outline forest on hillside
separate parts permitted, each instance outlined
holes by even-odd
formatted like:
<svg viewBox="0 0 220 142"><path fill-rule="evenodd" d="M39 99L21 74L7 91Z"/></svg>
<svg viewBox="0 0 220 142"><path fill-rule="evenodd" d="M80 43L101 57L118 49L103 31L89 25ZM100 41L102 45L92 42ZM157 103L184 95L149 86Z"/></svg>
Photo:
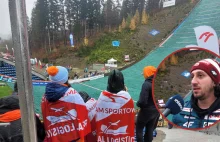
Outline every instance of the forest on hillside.
<svg viewBox="0 0 220 142"><path fill-rule="evenodd" d="M74 39L74 46L86 46L88 43L88 38L93 37L97 35L101 32L107 32L117 30L121 28L129 28L129 25L122 26L126 23L131 23L132 19L134 15L138 15L137 20L142 20L143 14L149 15L159 11L163 8L162 4L163 0L37 0L32 12L32 17L28 21L29 43L31 50L34 50L40 48L45 48L46 52L50 52L54 47L57 48L69 45L69 35L73 33ZM186 2L190 2L190 0L176 0L176 5L178 5Z"/></svg>

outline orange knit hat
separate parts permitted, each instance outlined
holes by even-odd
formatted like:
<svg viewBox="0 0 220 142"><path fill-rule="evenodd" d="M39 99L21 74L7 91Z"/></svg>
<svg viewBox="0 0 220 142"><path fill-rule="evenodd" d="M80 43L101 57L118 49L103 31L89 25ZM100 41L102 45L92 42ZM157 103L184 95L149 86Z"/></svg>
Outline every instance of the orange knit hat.
<svg viewBox="0 0 220 142"><path fill-rule="evenodd" d="M156 68L153 66L147 66L145 67L144 67L143 71L143 75L145 79L151 76L156 73Z"/></svg>
<svg viewBox="0 0 220 142"><path fill-rule="evenodd" d="M68 81L68 72L66 68L61 66L51 66L47 68L47 72L49 76L49 79L54 82L63 84Z"/></svg>

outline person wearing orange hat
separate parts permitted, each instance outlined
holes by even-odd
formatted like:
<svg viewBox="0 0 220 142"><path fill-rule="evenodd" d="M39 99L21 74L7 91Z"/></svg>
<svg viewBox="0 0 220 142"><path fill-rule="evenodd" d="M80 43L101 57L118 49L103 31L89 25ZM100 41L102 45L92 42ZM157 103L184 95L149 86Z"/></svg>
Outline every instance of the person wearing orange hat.
<svg viewBox="0 0 220 142"><path fill-rule="evenodd" d="M91 132L91 127L87 109L85 103L79 93L71 87L68 82L68 72L66 68L61 66L51 66L47 68L47 73L49 74L49 78L51 82L47 84L45 93L42 99L41 106L42 113L44 124L45 130L47 134L47 141L56 142L75 142L79 139L83 141L86 135Z"/></svg>
<svg viewBox="0 0 220 142"><path fill-rule="evenodd" d="M137 102L137 106L140 107L140 110L137 117L136 126L136 134L137 142L152 142L153 138L153 132L155 128L155 123L156 125L159 115L159 113L156 108L153 101L152 94L152 82L154 75L156 72L156 68L152 66L145 66L143 70L143 75L145 79L145 81L142 86L142 89L140 93L139 99ZM145 127L145 131L144 138L143 137L143 130Z"/></svg>

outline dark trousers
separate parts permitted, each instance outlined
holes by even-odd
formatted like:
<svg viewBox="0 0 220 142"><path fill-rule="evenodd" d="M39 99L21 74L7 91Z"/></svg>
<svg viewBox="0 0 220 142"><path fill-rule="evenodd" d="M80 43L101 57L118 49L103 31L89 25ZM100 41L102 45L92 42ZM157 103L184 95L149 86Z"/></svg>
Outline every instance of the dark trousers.
<svg viewBox="0 0 220 142"><path fill-rule="evenodd" d="M152 142L153 138L153 132L155 128L157 121L158 121L159 113L156 108L143 108L145 109L140 109L140 110L137 117L136 128L136 134L137 142ZM144 139L143 136L143 132L144 126L146 130L145 129Z"/></svg>

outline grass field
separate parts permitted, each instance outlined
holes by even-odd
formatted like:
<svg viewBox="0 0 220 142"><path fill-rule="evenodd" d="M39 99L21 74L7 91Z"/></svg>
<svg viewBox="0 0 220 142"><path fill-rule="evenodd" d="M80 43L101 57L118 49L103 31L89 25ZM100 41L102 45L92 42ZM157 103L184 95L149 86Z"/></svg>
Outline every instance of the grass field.
<svg viewBox="0 0 220 142"><path fill-rule="evenodd" d="M2 98L2 97L10 95L12 93L12 89L6 84L6 86L0 86L0 98ZM4 83L5 82L1 82L0 80L0 83Z"/></svg>

